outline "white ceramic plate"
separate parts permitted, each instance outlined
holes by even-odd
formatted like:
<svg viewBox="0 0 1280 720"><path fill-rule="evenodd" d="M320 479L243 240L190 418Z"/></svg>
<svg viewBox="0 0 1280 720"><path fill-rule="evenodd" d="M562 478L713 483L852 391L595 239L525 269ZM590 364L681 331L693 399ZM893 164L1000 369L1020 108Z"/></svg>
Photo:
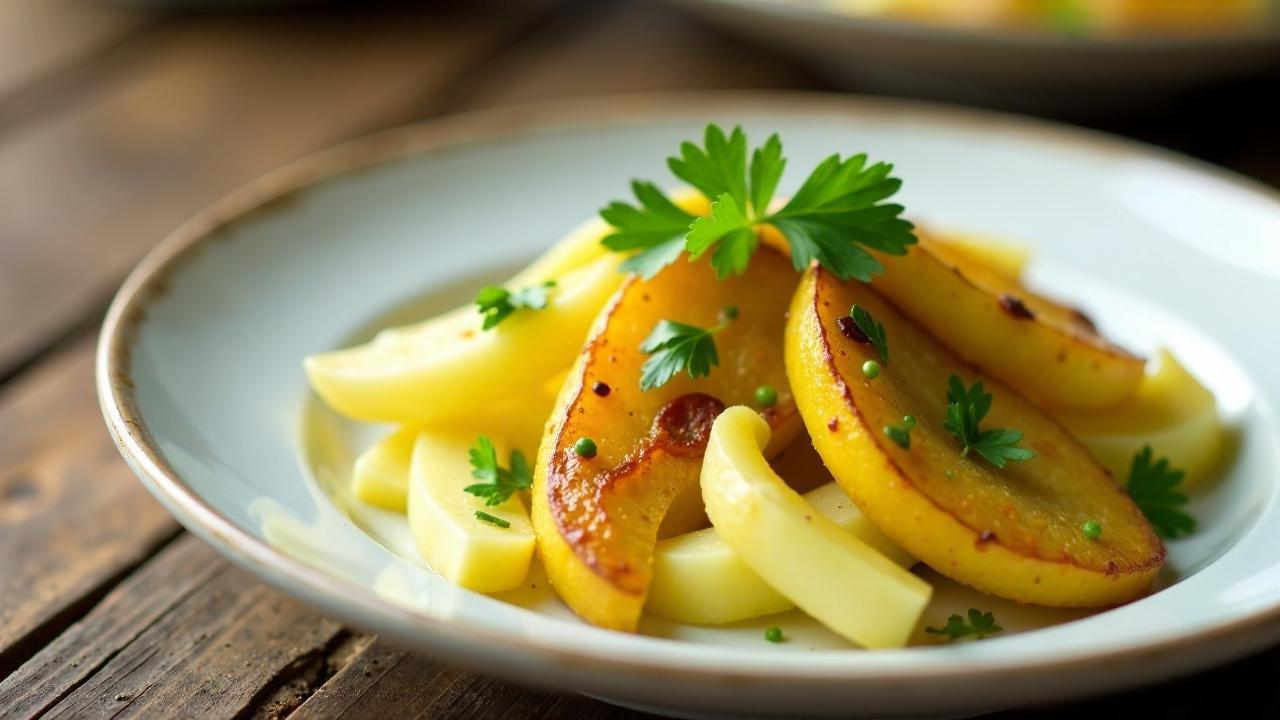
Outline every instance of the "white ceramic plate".
<svg viewBox="0 0 1280 720"><path fill-rule="evenodd" d="M105 416L123 454L144 482L187 527L268 582L341 617L442 657L528 682L544 683L670 712L878 716L968 712L1069 697L1158 679L1237 656L1280 638L1280 513L1276 500L1279 427L1271 409L1280 398L1276 312L1280 305L1280 202L1275 193L1221 171L1160 151L1081 131L1008 117L924 105L806 95L635 98L500 111L443 120L346 145L278 172L217 205L176 232L132 273L110 311L99 350L98 383ZM710 120L743 124L755 138L780 131L792 163L783 192L825 153L863 151L897 163L910 215L928 223L1022 240L1034 247L1033 279L1083 304L1112 333L1141 350L1168 344L1214 389L1238 437L1236 459L1225 476L1193 499L1203 530L1171 545L1165 590L1127 606L1045 629L1034 629L1064 616L985 600L1010 631L982 642L881 652L858 651L794 614L717 630L646 620L642 636L588 628L571 616L541 584L497 599L454 588L423 567L407 543L403 520L353 504L343 491L351 458L376 435L326 411L310 393L299 367L303 355L349 343L384 322L446 307L533 256L609 200L623 196L631 177L667 178L663 158ZM928 619L966 608L973 599L944 583ZM761 627L784 624L792 642L775 646L761 640Z"/></svg>
<svg viewBox="0 0 1280 720"><path fill-rule="evenodd" d="M1280 66L1280 9L1254 26L1231 31L1173 36L1134 35L1106 36L1079 36L993 27L963 27L928 24L881 16L859 16L837 12L816 0L673 0L679 5L727 29L800 58L832 80L857 87L873 87L951 99L976 100L1003 107L1069 112L1143 103L1192 85Z"/></svg>

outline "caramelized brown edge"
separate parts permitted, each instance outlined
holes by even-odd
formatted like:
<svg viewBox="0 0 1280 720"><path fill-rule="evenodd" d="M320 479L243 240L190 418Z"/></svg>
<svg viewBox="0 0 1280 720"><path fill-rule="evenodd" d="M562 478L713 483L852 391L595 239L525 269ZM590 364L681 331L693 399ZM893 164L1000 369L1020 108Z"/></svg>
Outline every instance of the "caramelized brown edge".
<svg viewBox="0 0 1280 720"><path fill-rule="evenodd" d="M846 405L857 422L868 430L867 435L903 483L941 512L972 533L978 545L996 544L1012 553L1046 563L1070 565L1088 572L1110 575L1139 573L1162 567L1168 552L1130 497L1113 481L1112 486L1147 527L1149 536L1158 552L1147 561L1123 567L1113 566L1103 569L1088 567L1075 561L1074 557L1045 558L1038 554L1029 555L1003 543L988 530L973 527L949 509L941 505L916 485L870 428L854 400L849 386L837 368L827 328L823 322L820 308L819 287L826 272L820 267L815 267L812 297L809 303L818 327L824 361L828 370L840 389ZM956 357L960 370L967 370L1006 392L1019 398L1036 409L1041 409L1016 391ZM1061 431L1066 440L1088 456L1101 474L1111 478L1110 473L1096 461L1084 446L1051 415L1040 410L1051 423ZM911 324L924 335L930 336L888 299L868 285L868 291L873 292L900 315L903 321Z"/></svg>

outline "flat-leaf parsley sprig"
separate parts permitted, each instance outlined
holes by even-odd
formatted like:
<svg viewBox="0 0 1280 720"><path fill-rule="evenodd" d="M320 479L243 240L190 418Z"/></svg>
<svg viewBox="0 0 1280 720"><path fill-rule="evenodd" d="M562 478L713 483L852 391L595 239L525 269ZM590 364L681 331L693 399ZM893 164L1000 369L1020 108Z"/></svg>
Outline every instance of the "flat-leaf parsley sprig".
<svg viewBox="0 0 1280 720"><path fill-rule="evenodd" d="M517 491L532 488L533 474L530 466L524 455L518 450L512 450L510 454L510 464L508 468L504 468L499 465L495 446L490 438L481 434L477 439L476 445L469 450L469 454L473 478L485 481L464 487L464 491L484 499L486 506L497 506L509 499Z"/></svg>
<svg viewBox="0 0 1280 720"><path fill-rule="evenodd" d="M642 391L647 391L664 385L679 372L686 370L692 379L709 376L712 366L719 366L719 358L713 336L722 330L737 317L737 308L727 308L722 314L722 321L714 327L704 328L668 320L660 320L640 346L641 351L650 355L641 368L640 386Z"/></svg>
<svg viewBox="0 0 1280 720"><path fill-rule="evenodd" d="M479 312L484 317L482 329L488 331L518 310L524 309L541 310L547 307L550 293L556 286L554 279L542 283L512 291L500 286L486 286L479 291L474 301Z"/></svg>
<svg viewBox="0 0 1280 720"><path fill-rule="evenodd" d="M632 190L641 206L637 207L615 201L599 212L601 217L616 229L601 242L609 249L615 252L637 251L620 265L620 271L635 273L645 278L650 278L667 265L678 259L684 250L686 233L696 217L677 206L651 182L633 181Z"/></svg>
<svg viewBox="0 0 1280 720"><path fill-rule="evenodd" d="M769 208L786 165L780 138L775 134L752 152L748 166L748 139L740 126L727 135L717 124L707 125L702 148L691 142L682 143L679 156L668 159L670 171L711 200L711 214L696 218L677 207L651 183L639 181L632 184L639 206L614 201L600 213L616 230L602 241L613 251L636 251L621 267L649 278L687 250L694 259L710 252L711 264L720 277L743 273L759 245L758 228L772 224L788 242L794 267L802 271L814 260L843 280L854 278L867 282L884 268L866 249L902 256L916 240L913 225L901 217L903 206L884 202L898 191L902 182L891 176L892 164L869 164L864 153L843 159L836 153L822 160L788 202L774 212Z"/></svg>
<svg viewBox="0 0 1280 720"><path fill-rule="evenodd" d="M981 430L979 426L989 411L992 403L992 395L986 392L983 383L979 380L967 389L956 374L951 374L948 381L947 406L943 427L956 436L963 445L962 456L967 457L971 451L976 452L997 468L1004 468L1007 460L1020 461L1034 459L1035 453L1029 449L1016 446L1023 438L1023 433L1017 430L996 428Z"/></svg>
<svg viewBox="0 0 1280 720"><path fill-rule="evenodd" d="M1181 508L1188 502L1188 497L1174 489L1184 480L1184 472L1170 467L1167 457L1155 460L1151 445L1146 445L1133 458L1127 485L1127 492L1147 518L1159 535L1165 538L1172 539L1195 532L1196 519Z"/></svg>
<svg viewBox="0 0 1280 720"><path fill-rule="evenodd" d="M926 627L926 634L945 636L952 641L968 637L981 639L993 634L1000 632L1004 629L997 625L993 612L984 613L971 607L968 611L968 622L959 614L951 614L943 628Z"/></svg>

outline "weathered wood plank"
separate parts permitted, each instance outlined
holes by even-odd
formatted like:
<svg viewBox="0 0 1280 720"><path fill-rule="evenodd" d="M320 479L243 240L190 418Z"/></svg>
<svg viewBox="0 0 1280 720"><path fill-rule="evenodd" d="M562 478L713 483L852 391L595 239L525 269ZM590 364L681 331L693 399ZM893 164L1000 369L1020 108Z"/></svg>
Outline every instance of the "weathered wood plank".
<svg viewBox="0 0 1280 720"><path fill-rule="evenodd" d="M213 577L228 570L223 562L200 562L208 559L206 550L192 536L183 536L135 573L111 593L86 617L70 626L0 684L0 717L23 717L38 714L62 698L96 672L118 651L155 623L168 610L211 582Z"/></svg>
<svg viewBox="0 0 1280 720"><path fill-rule="evenodd" d="M92 371L93 338L89 336L55 356L20 381L0 389L0 539L0 651L0 677L84 609L84 605L100 595L102 587L145 560L178 531L172 518L150 497L121 460L100 418L93 390Z"/></svg>
<svg viewBox="0 0 1280 720"><path fill-rule="evenodd" d="M262 586L256 579L233 567L193 536L186 535L110 593L100 605L0 685L0 717L114 717L118 715L150 717L238 717L266 697L278 697L273 691L300 677L316 683L327 677L327 654L347 635L340 625ZM300 687L298 694L309 694L310 688Z"/></svg>
<svg viewBox="0 0 1280 720"><path fill-rule="evenodd" d="M360 652L290 716L291 720L306 718L320 719L344 716L377 716L392 711L396 716L407 717L441 696L449 686L468 677L465 673L399 650L373 638L365 638Z"/></svg>
<svg viewBox="0 0 1280 720"><path fill-rule="evenodd" d="M151 15L139 9L112 3L88 2L73 0L4 0L0 5L0 103L12 94L77 65L117 43L151 21Z"/></svg>
<svg viewBox="0 0 1280 720"><path fill-rule="evenodd" d="M307 720L336 717L404 717L461 718L482 717L639 719L653 716L618 708L584 697L530 689L453 670L394 648L379 640L365 640L358 655L331 678L291 715L289 720ZM1280 693L1257 691L1266 686L1280 660L1280 647L1213 671L1135 691L1124 692L1087 701L1003 712L990 716L992 720L1074 720L1082 717L1122 720L1135 717L1165 717L1198 718L1221 714L1224 697L1230 697L1232 717L1280 717Z"/></svg>
<svg viewBox="0 0 1280 720"><path fill-rule="evenodd" d="M396 648L382 641L369 638L357 655L290 716L290 720L319 720L338 717L471 718L478 717L604 719L630 720L649 716L610 706L588 698L523 687L466 673Z"/></svg>
<svg viewBox="0 0 1280 720"><path fill-rule="evenodd" d="M434 4L427 8L355 8L345 12L218 14L181 17L145 34L143 41L113 53L97 69L103 87L84 90L103 96L91 104L0 138L0 328L0 376L100 306L141 254L194 212L251 179L296 158L349 137L417 118L431 98L549 12L560 0L523 0L519 2Z"/></svg>

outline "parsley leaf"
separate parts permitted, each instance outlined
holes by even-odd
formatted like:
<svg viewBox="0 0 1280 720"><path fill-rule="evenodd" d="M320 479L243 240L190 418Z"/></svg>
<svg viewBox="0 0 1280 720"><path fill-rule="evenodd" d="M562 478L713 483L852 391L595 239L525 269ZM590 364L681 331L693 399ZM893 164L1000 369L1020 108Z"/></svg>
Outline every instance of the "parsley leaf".
<svg viewBox="0 0 1280 720"><path fill-rule="evenodd" d="M712 265L721 279L733 273L740 274L744 272L758 245L758 237L749 220L739 208L738 204L730 194L724 192L711 206L711 215L695 219L686 237L686 248L690 253L691 259L697 259L710 249L716 248L712 258Z"/></svg>
<svg viewBox="0 0 1280 720"><path fill-rule="evenodd" d="M633 192L640 204L638 208L616 200L600 212L601 217L615 228L601 242L609 249L616 252L639 250L620 265L620 271L636 273L647 280L667 265L679 258L684 249L686 235L695 217L677 206L652 183L635 180L632 184Z"/></svg>
<svg viewBox="0 0 1280 720"><path fill-rule="evenodd" d="M719 359L713 336L727 325L727 320L712 328L708 329L661 319L640 346L640 350L650 356L643 365L640 383L641 390L646 391L662 386L683 369L693 378L709 376L712 366L719 366Z"/></svg>
<svg viewBox="0 0 1280 720"><path fill-rule="evenodd" d="M946 623L942 628L926 627L926 633L936 635L942 635L953 641L970 636L981 639L993 634L1000 632L1004 629L995 624L995 619L992 612L983 613L976 609L970 608L968 612L968 623L961 615L955 614L950 615Z"/></svg>
<svg viewBox="0 0 1280 720"><path fill-rule="evenodd" d="M976 452L997 468L1004 468L1008 460L1019 461L1033 459L1036 455L1032 450L1016 446L1024 437L1020 431L1008 429L994 429L980 430L979 425L989 411L992 403L992 396L986 392L983 384L980 380L967 389L957 375L951 374L948 381L947 406L943 427L956 436L963 444L962 457L967 457L971 450Z"/></svg>
<svg viewBox="0 0 1280 720"><path fill-rule="evenodd" d="M896 193L902 182L890 176L892 165L880 162L866 168L866 156L862 154L842 160L839 155L831 155L818 166L786 205L776 213L765 216L760 221L772 224L786 236L791 247L793 265L800 271L815 260L843 280L855 278L868 283L872 275L883 271L883 266L860 246L864 246L893 255L905 255L908 246L916 242L912 223L900 218L904 208L900 205L879 203Z"/></svg>
<svg viewBox="0 0 1280 720"><path fill-rule="evenodd" d="M487 506L495 506L507 501L516 491L532 488L533 475L527 460L519 450L513 450L510 455L510 469L499 466L495 446L489 437L480 434L477 439L476 445L469 450L469 454L473 477L486 482L473 484L464 488L464 492L483 498Z"/></svg>
<svg viewBox="0 0 1280 720"><path fill-rule="evenodd" d="M482 330L490 330L518 310L523 309L541 310L546 308L551 290L557 285L554 280L512 291L499 286L486 286L479 291L474 301L483 319Z"/></svg>
<svg viewBox="0 0 1280 720"><path fill-rule="evenodd" d="M614 250L641 249L641 253L625 262L623 270L652 274L680 256L672 238L684 237L686 248L695 259L712 250L711 263L721 278L744 272L758 246L758 233L761 225L773 225L788 241L794 268L803 270L815 261L844 280L856 278L865 282L884 268L866 249L902 256L916 240L911 223L901 218L903 206L883 203L901 187L901 181L890 176L893 166L883 163L868 164L865 154L844 158L833 154L817 166L790 201L775 213L768 210L786 165L781 143L776 133L752 152L748 169L748 139L740 126L727 135L714 123L707 126L702 148L691 142L682 143L679 156L669 158L668 166L676 176L694 186L712 201L710 216L695 220L675 207L650 183L632 183L641 208L615 201L600 214L618 230L604 240Z"/></svg>
<svg viewBox="0 0 1280 720"><path fill-rule="evenodd" d="M771 135L764 145L754 151L750 168L750 188L752 208L758 213L767 212L786 165L786 161L782 156L782 148L779 136L775 133Z"/></svg>
<svg viewBox="0 0 1280 720"><path fill-rule="evenodd" d="M868 310L855 303L850 312L856 326L873 346L883 363L889 365L889 353L886 334L883 324L875 320Z"/></svg>
<svg viewBox="0 0 1280 720"><path fill-rule="evenodd" d="M668 158L668 167L678 177L701 191L706 198L713 199L726 194L733 198L739 207L745 207L747 201L746 190L747 137L741 127L735 127L728 137L718 125L709 124L704 133L705 149L687 141L680 145L681 156Z"/></svg>
<svg viewBox="0 0 1280 720"><path fill-rule="evenodd" d="M1127 485L1128 493L1157 531L1162 537L1171 539L1192 533L1196 527L1196 520L1181 508L1189 501L1187 496L1173 489L1184 480L1184 472L1170 467L1168 459L1163 457L1153 462L1154 456L1151 446L1146 444L1133 458Z"/></svg>

